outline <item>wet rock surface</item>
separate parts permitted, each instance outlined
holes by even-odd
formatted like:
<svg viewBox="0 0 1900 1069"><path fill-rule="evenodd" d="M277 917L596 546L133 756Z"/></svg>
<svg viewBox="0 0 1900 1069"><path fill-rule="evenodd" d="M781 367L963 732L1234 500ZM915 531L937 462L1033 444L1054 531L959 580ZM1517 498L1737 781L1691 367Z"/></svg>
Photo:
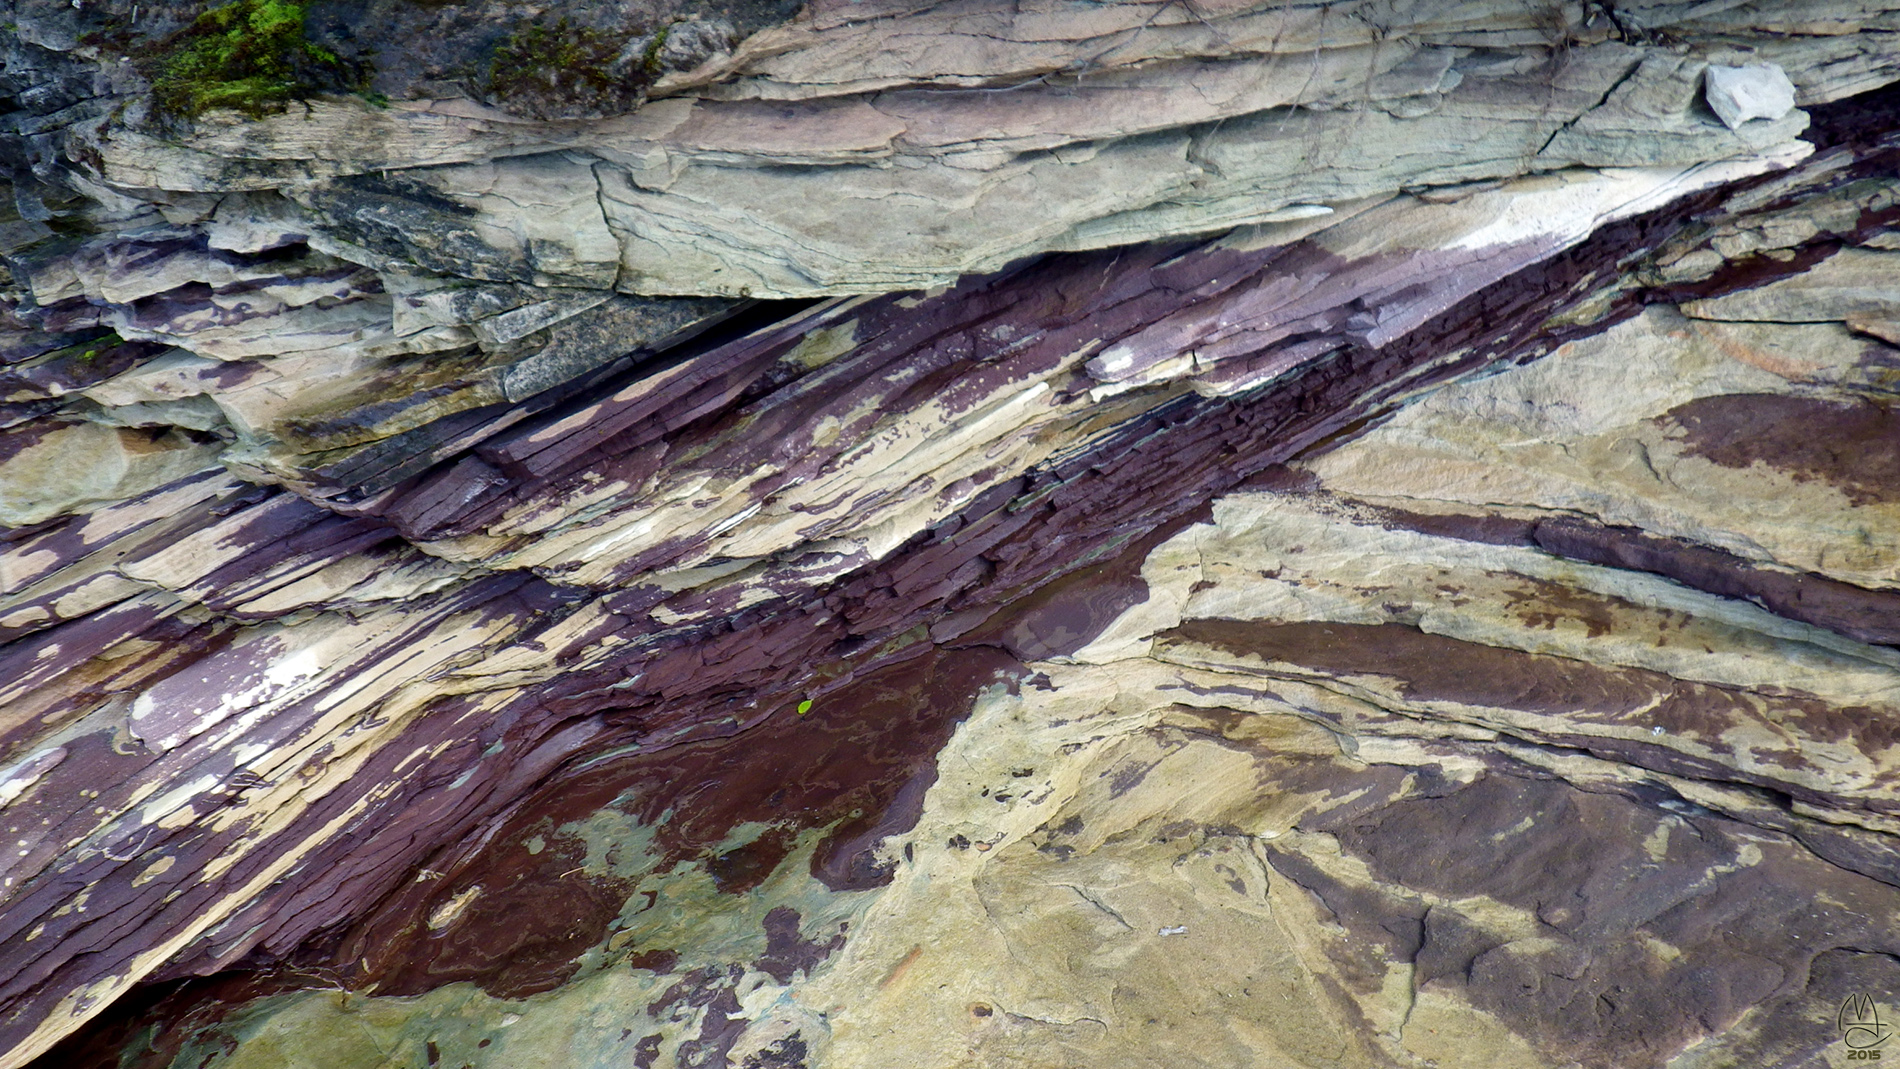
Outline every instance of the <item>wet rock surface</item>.
<svg viewBox="0 0 1900 1069"><path fill-rule="evenodd" d="M1851 996L1896 1013L1895 726L1900 716L1900 118L1899 16L1881 4L1006 5L963 3L513 11L480 4L309 7L314 40L385 24L427 41L417 52L355 51L389 106L334 89L263 117L152 115L147 70L112 49L165 41L198 10L18 4L3 46L10 201L0 242L0 1066L431 1066L1689 1066L1846 1064L1839 1014ZM582 44L643 33L642 76L588 102L496 97L466 70L531 20L562 20Z"/></svg>

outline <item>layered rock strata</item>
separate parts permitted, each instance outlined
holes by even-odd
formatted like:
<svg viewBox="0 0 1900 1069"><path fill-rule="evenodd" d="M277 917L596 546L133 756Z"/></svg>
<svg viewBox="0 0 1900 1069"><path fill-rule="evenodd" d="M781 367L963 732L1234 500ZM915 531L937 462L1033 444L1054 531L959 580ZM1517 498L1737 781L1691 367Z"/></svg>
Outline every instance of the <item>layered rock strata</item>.
<svg viewBox="0 0 1900 1069"><path fill-rule="evenodd" d="M518 114L384 64L389 110L334 95L265 119L155 117L137 68L85 33L114 9L21 6L8 53L14 181L0 535L0 1063L155 1065L1493 1065L1833 1064L1842 999L1894 991L1891 735L1900 642L1900 270L1894 20L1880 4L819 6L654 79L637 110L602 118Z"/></svg>

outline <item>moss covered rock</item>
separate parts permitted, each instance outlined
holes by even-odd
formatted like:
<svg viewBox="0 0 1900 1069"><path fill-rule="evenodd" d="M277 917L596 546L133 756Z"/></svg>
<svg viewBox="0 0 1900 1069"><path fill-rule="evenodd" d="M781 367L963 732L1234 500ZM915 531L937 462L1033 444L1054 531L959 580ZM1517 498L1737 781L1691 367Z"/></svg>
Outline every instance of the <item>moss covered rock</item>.
<svg viewBox="0 0 1900 1069"><path fill-rule="evenodd" d="M203 13L173 39L172 47L159 59L153 98L162 113L190 117L216 108L233 108L256 116L319 88L337 87L351 80L347 66L336 54L306 38L304 5L294 0L239 0Z"/></svg>

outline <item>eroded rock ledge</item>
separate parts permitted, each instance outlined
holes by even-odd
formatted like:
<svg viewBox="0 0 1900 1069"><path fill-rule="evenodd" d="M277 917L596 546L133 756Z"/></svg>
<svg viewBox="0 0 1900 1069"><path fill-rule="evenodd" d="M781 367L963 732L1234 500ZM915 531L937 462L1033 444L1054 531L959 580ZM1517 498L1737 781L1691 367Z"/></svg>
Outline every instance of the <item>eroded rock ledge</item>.
<svg viewBox="0 0 1900 1069"><path fill-rule="evenodd" d="M89 33L129 11L18 4L6 54L14 217L0 225L9 274L0 465L0 1065L127 1066L1586 1065L1834 1064L1840 1001L1899 992L1892 741L1900 672L1900 113L1897 11L1878 4L974 4L815 6L653 80L637 110L594 119L513 113L384 62L389 110L330 96L267 119L154 117L141 72ZM164 8L136 39L160 40L190 15Z"/></svg>

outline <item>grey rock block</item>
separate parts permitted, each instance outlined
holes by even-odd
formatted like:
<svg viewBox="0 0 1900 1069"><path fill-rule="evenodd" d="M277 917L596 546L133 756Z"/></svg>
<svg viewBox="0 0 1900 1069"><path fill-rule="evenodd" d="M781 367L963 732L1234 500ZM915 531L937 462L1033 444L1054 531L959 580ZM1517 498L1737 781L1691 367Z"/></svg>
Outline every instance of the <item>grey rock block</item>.
<svg viewBox="0 0 1900 1069"><path fill-rule="evenodd" d="M1784 70L1777 64L1757 64L1745 66L1712 66L1707 69L1704 88L1706 100L1717 115L1732 130L1749 121L1757 119L1779 120L1795 109L1796 89Z"/></svg>

